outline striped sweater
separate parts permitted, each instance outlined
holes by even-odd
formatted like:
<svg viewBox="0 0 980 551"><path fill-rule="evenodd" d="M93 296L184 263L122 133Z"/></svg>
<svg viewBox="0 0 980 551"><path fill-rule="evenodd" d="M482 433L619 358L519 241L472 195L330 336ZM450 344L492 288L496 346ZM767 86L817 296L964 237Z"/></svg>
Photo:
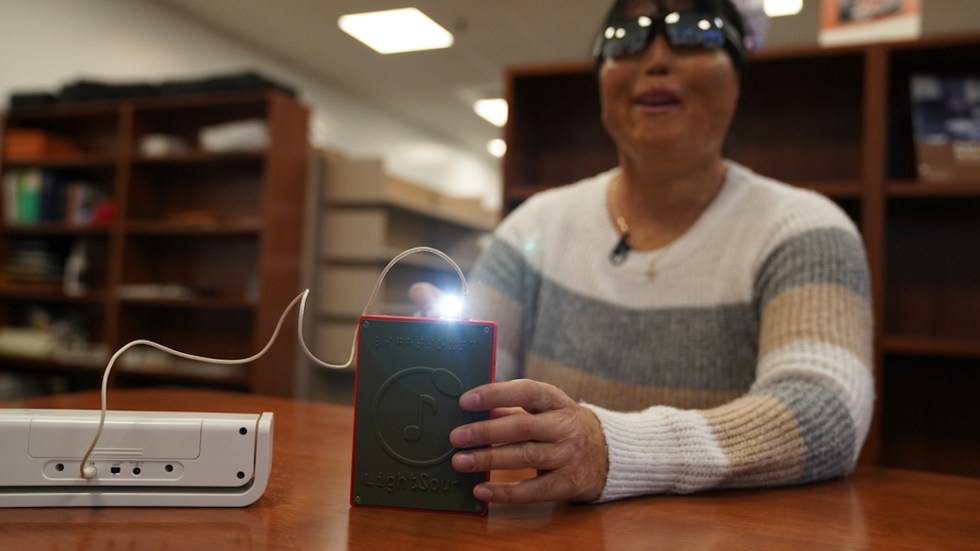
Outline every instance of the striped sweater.
<svg viewBox="0 0 980 551"><path fill-rule="evenodd" d="M816 194L765 178L730 161L726 182L711 205L685 234L663 250L631 252L623 264L613 266L608 256L619 238L606 210L606 188L619 169L532 197L502 223L472 273L475 317L498 322L498 379L525 377L554 384L598 414L608 447L609 471L600 502L649 493L686 493L713 488L765 486L802 483L849 474L869 428L873 396L869 275L862 243L852 222L834 203Z"/></svg>

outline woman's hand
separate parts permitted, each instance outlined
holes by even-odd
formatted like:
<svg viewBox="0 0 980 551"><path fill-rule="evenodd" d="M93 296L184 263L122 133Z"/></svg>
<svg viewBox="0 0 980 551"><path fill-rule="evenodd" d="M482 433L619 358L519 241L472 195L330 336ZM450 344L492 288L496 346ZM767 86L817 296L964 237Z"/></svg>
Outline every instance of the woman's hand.
<svg viewBox="0 0 980 551"><path fill-rule="evenodd" d="M445 293L430 283L422 282L414 283L409 289L408 294L408 299L418 307L418 316L429 318L436 318L441 316L440 308L442 299L445 297Z"/></svg>
<svg viewBox="0 0 980 551"><path fill-rule="evenodd" d="M563 500L590 501L599 497L605 485L608 463L605 441L599 420L591 410L581 406L559 389L549 384L528 380L518 380L479 386L460 396L460 405L466 411L492 411L491 419L457 427L449 434L452 445L458 448L493 446L481 449L466 449L455 454L451 463L457 471L464 472L533 468L538 470L538 477L514 483L483 483L476 486L473 493L476 498L487 502L516 503Z"/></svg>

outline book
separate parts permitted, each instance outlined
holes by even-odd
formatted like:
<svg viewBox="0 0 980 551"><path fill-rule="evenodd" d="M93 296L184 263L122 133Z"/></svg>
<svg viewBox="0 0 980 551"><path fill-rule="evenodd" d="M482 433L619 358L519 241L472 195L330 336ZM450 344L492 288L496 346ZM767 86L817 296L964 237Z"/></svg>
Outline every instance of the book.
<svg viewBox="0 0 980 551"><path fill-rule="evenodd" d="M3 200L4 210L3 214L5 224L10 225L17 224L19 219L19 185L20 171L16 170L11 170L4 175L3 186Z"/></svg>
<svg viewBox="0 0 980 551"><path fill-rule="evenodd" d="M91 224L95 207L103 196L94 185L84 181L71 181L66 184L64 215L64 222L71 226L85 226Z"/></svg>
<svg viewBox="0 0 980 551"><path fill-rule="evenodd" d="M932 74L920 73L911 75L910 86L911 113L918 175L921 180L929 182L944 182L956 180L980 180L980 74Z"/></svg>

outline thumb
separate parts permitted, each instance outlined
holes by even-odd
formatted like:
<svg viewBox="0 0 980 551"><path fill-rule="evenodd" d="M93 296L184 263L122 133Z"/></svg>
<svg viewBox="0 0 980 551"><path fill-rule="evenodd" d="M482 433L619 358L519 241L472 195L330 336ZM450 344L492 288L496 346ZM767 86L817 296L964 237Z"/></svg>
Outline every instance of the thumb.
<svg viewBox="0 0 980 551"><path fill-rule="evenodd" d="M443 294L439 289L430 283L423 282L419 282L412 285L408 292L408 299L417 306L422 316L427 317L434 317L436 313L436 309Z"/></svg>

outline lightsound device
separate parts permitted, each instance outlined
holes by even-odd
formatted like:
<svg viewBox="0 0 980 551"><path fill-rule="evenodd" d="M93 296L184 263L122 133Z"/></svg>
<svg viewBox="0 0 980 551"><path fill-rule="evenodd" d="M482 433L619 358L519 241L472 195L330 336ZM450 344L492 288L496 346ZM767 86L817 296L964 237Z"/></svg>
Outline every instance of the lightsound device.
<svg viewBox="0 0 980 551"><path fill-rule="evenodd" d="M226 365L247 364L264 355L274 343L290 309L307 296L305 291L288 305L264 348L251 357L239 359L218 359L188 354L148 340L131 341L112 355L102 376L101 410L0 410L0 489L0 507L91 506L172 506L217 507L250 505L264 493L271 469L273 413L241 414L107 411L108 381L117 360L132 347L149 346L184 359Z"/></svg>
<svg viewBox="0 0 980 551"><path fill-rule="evenodd" d="M489 322L374 316L363 316L359 319L355 400L355 421L351 481L351 505L411 508L485 515L488 505L473 496L473 486L488 479L488 473L459 473L451 466L451 457L457 450L449 442L449 433L457 426L488 418L488 412L466 412L459 405L459 397L471 388L494 381L496 324Z"/></svg>
<svg viewBox="0 0 980 551"><path fill-rule="evenodd" d="M83 453L100 425L100 412L95 410L0 409L0 507L121 506L174 506L219 507L246 506L257 500L265 492L271 469L273 413L243 414L111 411L107 414L98 444L83 462Z"/></svg>

